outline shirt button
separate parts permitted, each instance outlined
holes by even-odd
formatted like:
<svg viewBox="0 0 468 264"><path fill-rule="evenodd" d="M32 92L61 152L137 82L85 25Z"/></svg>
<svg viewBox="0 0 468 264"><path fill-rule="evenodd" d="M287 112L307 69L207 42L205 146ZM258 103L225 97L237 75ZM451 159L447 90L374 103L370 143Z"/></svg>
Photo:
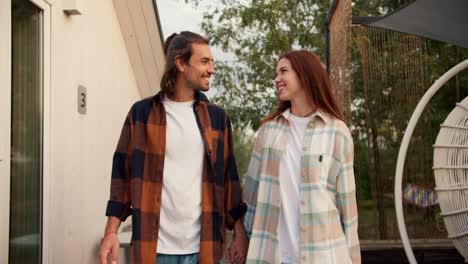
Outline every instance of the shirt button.
<svg viewBox="0 0 468 264"><path fill-rule="evenodd" d="M305 201L304 200L300 200L302 201L300 202L302 206L305 206Z"/></svg>
<svg viewBox="0 0 468 264"><path fill-rule="evenodd" d="M303 151L307 151L307 147L305 145L303 148Z"/></svg>
<svg viewBox="0 0 468 264"><path fill-rule="evenodd" d="M308 125L309 128L312 128L313 126L312 122L311 124L310 122Z"/></svg>

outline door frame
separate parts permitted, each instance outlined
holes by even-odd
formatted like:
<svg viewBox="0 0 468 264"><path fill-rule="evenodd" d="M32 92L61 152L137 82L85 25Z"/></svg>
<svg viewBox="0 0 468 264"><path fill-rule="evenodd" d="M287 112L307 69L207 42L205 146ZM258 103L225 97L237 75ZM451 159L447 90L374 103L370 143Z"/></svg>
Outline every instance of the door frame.
<svg viewBox="0 0 468 264"><path fill-rule="evenodd" d="M5 36L0 47L0 58L10 58L10 59L0 59L0 87L10 87L7 89L0 89L0 103L0 189L0 212L10 212L10 158L11 112L11 57L12 53L11 46L11 38L12 34L11 27L11 1L0 1L0 35ZM3 213L0 216L0 241L9 241L9 214ZM0 263L8 263L8 257L9 243L0 243Z"/></svg>
<svg viewBox="0 0 468 264"><path fill-rule="evenodd" d="M0 241L9 241L10 197L11 169L10 165L11 147L11 92L12 82L11 77L12 71L11 67L12 49L11 42L12 38L11 23L12 16L11 11L11 1L0 1L0 35L7 36L0 46L0 57L9 59L0 60L0 87L8 87L8 89L0 89L0 98L7 98L0 103L0 211L9 213L5 214L0 214ZM49 213L50 167L51 101L51 17L52 0L28 0L42 10L42 25L41 44L42 52L40 53L41 69L41 79L43 115L42 126L42 179L40 196L42 209L40 214L41 234L41 263L48 263L48 243L44 238L48 231L49 227L48 217ZM8 263L9 252L9 243L0 243L0 263Z"/></svg>
<svg viewBox="0 0 468 264"><path fill-rule="evenodd" d="M41 37L42 47L41 59L42 63L42 75L43 117L42 131L43 135L42 142L42 168L41 199L41 215L40 219L41 227L41 255L42 259L41 263L48 263L48 259L50 247L47 239L45 239L49 229L49 223L48 219L49 214L50 180L50 156L51 112L51 7L52 7L50 2L46 0L28 0L43 11L42 20L43 25Z"/></svg>

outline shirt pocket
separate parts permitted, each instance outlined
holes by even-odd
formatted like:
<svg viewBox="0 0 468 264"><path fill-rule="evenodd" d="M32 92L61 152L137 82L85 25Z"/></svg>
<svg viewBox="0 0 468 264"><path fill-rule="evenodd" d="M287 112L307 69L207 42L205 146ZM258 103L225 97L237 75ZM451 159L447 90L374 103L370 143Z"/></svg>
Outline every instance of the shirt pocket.
<svg viewBox="0 0 468 264"><path fill-rule="evenodd" d="M334 192L336 191L336 179L341 167L340 162L333 157L333 156L326 154L322 154L319 156L320 170L320 183L328 190Z"/></svg>
<svg viewBox="0 0 468 264"><path fill-rule="evenodd" d="M320 158L321 154L311 153L310 154L306 154L305 159L306 160L302 160L301 169L301 176L304 177L302 182L305 183L315 184L320 183L321 173L322 170L321 165L321 160ZM306 169L304 173L304 168L306 168Z"/></svg>

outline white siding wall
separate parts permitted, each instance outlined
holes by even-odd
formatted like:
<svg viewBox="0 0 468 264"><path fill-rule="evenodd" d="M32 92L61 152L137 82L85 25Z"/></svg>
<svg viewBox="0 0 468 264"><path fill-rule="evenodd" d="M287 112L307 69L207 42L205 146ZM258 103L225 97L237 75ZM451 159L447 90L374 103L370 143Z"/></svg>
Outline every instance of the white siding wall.
<svg viewBox="0 0 468 264"><path fill-rule="evenodd" d="M97 263L97 248L105 223L105 204L108 199L112 157L125 116L132 103L140 97L118 21L111 0L84 0L76 1L82 15L68 17L63 14L63 1L56 0L52 7L51 50L51 77L50 150L49 199L46 205L48 231L45 235L48 263ZM82 115L77 112L77 88L79 84L87 87L88 99L87 115Z"/></svg>
<svg viewBox="0 0 468 264"><path fill-rule="evenodd" d="M10 120L11 106L10 102L11 94L11 69L11 61L7 58L11 57L11 26L11 2L0 0L0 86L0 161L0 188L0 263L8 263L8 247L9 231L9 214L5 212L9 212L10 188Z"/></svg>

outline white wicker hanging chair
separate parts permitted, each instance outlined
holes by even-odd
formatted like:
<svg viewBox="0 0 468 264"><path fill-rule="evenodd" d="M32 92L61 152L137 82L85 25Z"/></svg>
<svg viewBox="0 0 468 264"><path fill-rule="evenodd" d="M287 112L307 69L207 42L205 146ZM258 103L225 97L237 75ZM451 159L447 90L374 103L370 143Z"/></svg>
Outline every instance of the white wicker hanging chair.
<svg viewBox="0 0 468 264"><path fill-rule="evenodd" d="M449 115L445 121L441 126L441 130L436 140L434 155L434 167L436 183L436 188L443 217L448 232L449 238L453 239L455 247L464 257L466 262L468 262L468 97L461 102L457 104L455 108ZM417 263L409 242L404 219L402 200L402 178L405 159L410 140L419 119L424 109L436 92L449 80L458 73L468 67L468 60L465 60L451 69L438 79L428 90L418 104L409 122L401 143L397 163L395 177L395 206L398 226L403 245L408 259L411 264Z"/></svg>
<svg viewBox="0 0 468 264"><path fill-rule="evenodd" d="M449 115L442 125L434 147L434 172L436 184L436 190L438 194L440 206L449 237L453 240L455 246L468 262L468 96L460 103L458 103L454 110Z"/></svg>

